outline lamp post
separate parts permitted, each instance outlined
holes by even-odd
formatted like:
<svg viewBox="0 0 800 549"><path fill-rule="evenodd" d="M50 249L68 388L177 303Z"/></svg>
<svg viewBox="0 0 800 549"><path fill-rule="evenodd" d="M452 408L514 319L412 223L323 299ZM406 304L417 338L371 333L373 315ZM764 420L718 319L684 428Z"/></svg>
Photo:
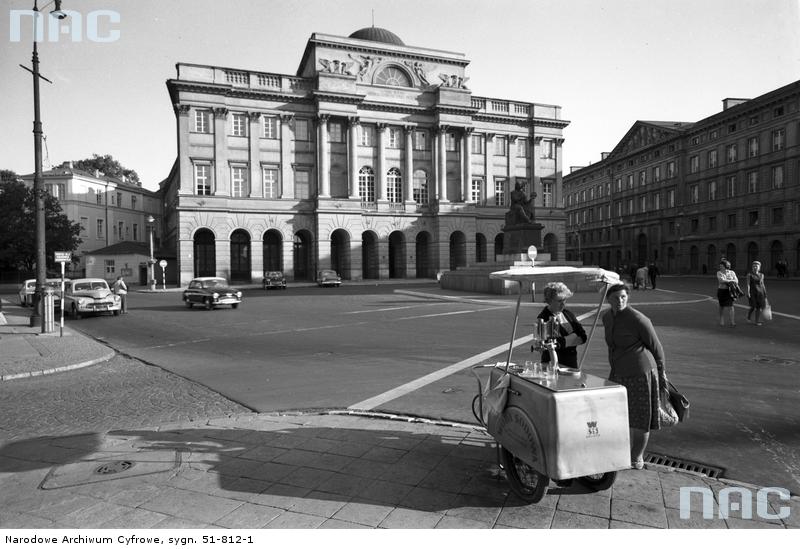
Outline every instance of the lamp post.
<svg viewBox="0 0 800 549"><path fill-rule="evenodd" d="M148 267L149 286L150 290L155 290L155 285L154 266L155 262L154 255L153 238L154 226L153 224L155 220L151 214L147 219L149 231L150 256L148 264L149 268Z"/></svg>
<svg viewBox="0 0 800 549"><path fill-rule="evenodd" d="M35 229L36 237L35 241L36 255L36 285L33 297L33 304L29 326L33 327L41 321L42 334L46 330L44 318L40 311L40 305L42 300L46 278L45 206L42 166L42 125L40 115L40 101L39 78L43 79L51 83L48 79L40 75L37 38L37 31L39 23L39 14L38 1L34 0L33 10L36 14L34 20L34 31L32 61L32 70L20 64L23 69L30 71L33 77L34 120L33 124L35 169L33 186L35 207ZM61 0L54 0L55 8L50 15L62 19L66 18L66 14L61 11Z"/></svg>

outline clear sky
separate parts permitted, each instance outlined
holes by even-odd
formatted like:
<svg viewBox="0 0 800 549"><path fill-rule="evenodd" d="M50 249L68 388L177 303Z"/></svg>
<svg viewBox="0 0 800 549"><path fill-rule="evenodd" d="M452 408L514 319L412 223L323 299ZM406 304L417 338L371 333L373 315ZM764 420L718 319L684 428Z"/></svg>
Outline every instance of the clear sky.
<svg viewBox="0 0 800 549"><path fill-rule="evenodd" d="M188 62L294 75L309 36L315 32L344 36L373 24L389 29L409 45L464 53L471 62L467 68L468 84L474 95L562 105L562 116L572 123L565 129L564 168L599 161L601 152L611 150L636 120L697 121L721 110L723 97L753 98L800 78L800 0L210 0L63 0L63 9L77 10L85 21L92 10L114 10L120 14L118 41L107 43L89 41L85 32L79 43L62 34L60 41L39 43L40 71L54 83L41 82L41 110L50 164L108 153L139 174L146 188L156 190L158 182L167 176L176 155L175 119L164 82L175 75L175 63ZM11 9L31 9L34 0L2 0L0 31L0 168L28 174L34 170L32 76L18 65L30 66L33 35L30 28L23 28L20 42L11 42Z"/></svg>

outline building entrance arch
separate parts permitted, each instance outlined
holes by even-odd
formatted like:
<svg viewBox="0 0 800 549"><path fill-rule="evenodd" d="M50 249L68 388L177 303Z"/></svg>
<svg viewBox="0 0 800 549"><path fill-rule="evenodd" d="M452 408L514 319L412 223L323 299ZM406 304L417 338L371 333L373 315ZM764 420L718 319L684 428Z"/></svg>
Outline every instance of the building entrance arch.
<svg viewBox="0 0 800 549"><path fill-rule="evenodd" d="M252 275L251 270L251 242L250 235L245 231L241 229L237 229L231 234L230 241L230 276L231 282L243 282L247 283L251 282Z"/></svg>
<svg viewBox="0 0 800 549"><path fill-rule="evenodd" d="M416 278L433 278L434 276L430 254L430 233L423 231L417 234L415 243L416 261Z"/></svg>
<svg viewBox="0 0 800 549"><path fill-rule="evenodd" d="M313 279L312 256L312 247L313 239L311 234L306 230L301 230L294 234L293 243L294 280L305 281Z"/></svg>
<svg viewBox="0 0 800 549"><path fill-rule="evenodd" d="M331 268L335 270L344 279L351 279L351 266L350 243L350 236L348 232L342 229L336 229L331 235Z"/></svg>
<svg viewBox="0 0 800 549"><path fill-rule="evenodd" d="M393 231L389 236L389 278L406 278L406 246L405 235L400 231Z"/></svg>
<svg viewBox="0 0 800 549"><path fill-rule="evenodd" d="M283 271L283 247L282 236L280 232L274 229L267 230L263 237L263 259L264 271Z"/></svg>
<svg viewBox="0 0 800 549"><path fill-rule="evenodd" d="M373 231L366 231L362 233L362 279L379 279L379 262L378 237Z"/></svg>
<svg viewBox="0 0 800 549"><path fill-rule="evenodd" d="M646 266L648 262L648 252L647 254L648 245L647 236L642 232L637 239L637 264L640 266Z"/></svg>
<svg viewBox="0 0 800 549"><path fill-rule="evenodd" d="M459 231L455 231L450 236L450 243L449 254L450 258L449 265L449 270L456 270L457 267L462 267L467 265L466 250L466 238L463 232Z"/></svg>
<svg viewBox="0 0 800 549"><path fill-rule="evenodd" d="M211 230L207 229L199 229L195 234L193 240L194 277L216 276L215 236Z"/></svg>

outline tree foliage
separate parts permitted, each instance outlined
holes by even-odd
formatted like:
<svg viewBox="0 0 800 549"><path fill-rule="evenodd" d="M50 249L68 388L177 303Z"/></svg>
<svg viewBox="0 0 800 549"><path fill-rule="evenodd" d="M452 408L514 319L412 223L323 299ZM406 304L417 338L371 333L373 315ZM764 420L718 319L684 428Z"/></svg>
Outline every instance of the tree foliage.
<svg viewBox="0 0 800 549"><path fill-rule="evenodd" d="M110 155L101 155L93 154L92 158L71 161L73 167L88 172L93 173L96 169L106 175L120 179L124 176L132 183L141 186L141 182L138 175L134 170L128 169L123 166ZM57 167L66 169L69 165L69 160Z"/></svg>
<svg viewBox="0 0 800 549"><path fill-rule="evenodd" d="M35 196L33 189L18 181L3 179L0 183L0 269L17 269L25 271L34 271L36 262ZM80 224L71 222L67 216L63 214L59 201L45 191L45 233L47 270L55 270L54 251L75 251L82 242L79 236L81 230Z"/></svg>

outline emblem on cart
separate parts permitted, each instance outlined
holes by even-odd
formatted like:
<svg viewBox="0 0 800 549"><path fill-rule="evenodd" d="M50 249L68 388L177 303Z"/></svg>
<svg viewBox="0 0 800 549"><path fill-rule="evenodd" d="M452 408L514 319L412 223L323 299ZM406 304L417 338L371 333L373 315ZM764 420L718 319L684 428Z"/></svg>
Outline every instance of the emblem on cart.
<svg viewBox="0 0 800 549"><path fill-rule="evenodd" d="M599 437L599 430L597 426L597 421L589 421L591 422L587 422L587 426L588 430L587 434L587 438L595 437Z"/></svg>

